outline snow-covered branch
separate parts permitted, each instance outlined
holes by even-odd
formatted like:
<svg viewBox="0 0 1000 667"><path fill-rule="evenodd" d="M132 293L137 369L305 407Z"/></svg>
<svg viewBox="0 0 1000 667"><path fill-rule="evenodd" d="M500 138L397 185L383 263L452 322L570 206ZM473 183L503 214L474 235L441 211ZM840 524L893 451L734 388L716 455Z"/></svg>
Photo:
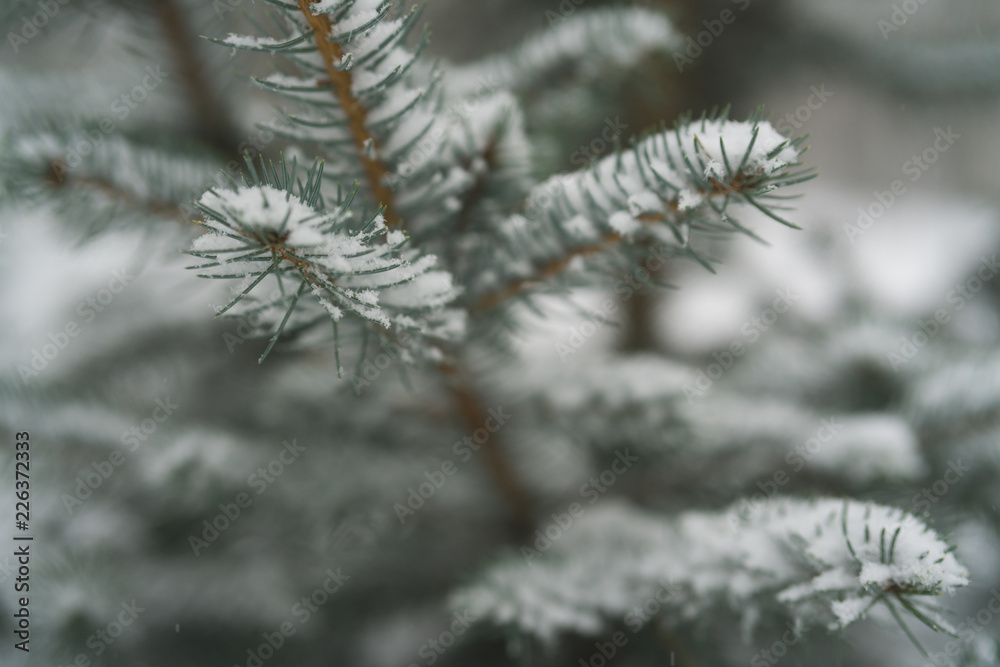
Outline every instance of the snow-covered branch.
<svg viewBox="0 0 1000 667"><path fill-rule="evenodd" d="M549 30L533 35L509 52L489 57L483 60L451 69L447 78L448 95L459 97L471 95L485 83L508 89L522 94L560 79L568 79L578 84L613 71L635 67L652 53L669 51L679 40L677 33L664 14L646 8L632 7L628 8L608 8L584 12L566 17Z"/></svg>
<svg viewBox="0 0 1000 667"><path fill-rule="evenodd" d="M670 248L673 252L690 256L710 268L709 264L695 253L692 243L700 233L741 232L757 237L733 217L728 208L734 202L754 207L780 223L795 227L775 212L785 207L775 202L775 191L813 177L808 170L798 170L801 139L788 140L756 115L746 122L730 121L723 117L680 122L673 130L657 132L582 171L554 176L533 189L525 205L525 215L511 216L497 232L496 253L504 260L481 272L477 281L469 286L469 295L478 310L488 310L540 284L550 282L569 268L574 260L618 247L635 249L653 245Z"/></svg>
<svg viewBox="0 0 1000 667"><path fill-rule="evenodd" d="M454 595L451 604L488 623L515 628L550 642L562 633L597 634L612 620L620 621L667 582L671 590L662 621L670 623L700 619L711 606L723 603L750 623L777 603L798 622L840 629L864 617L877 604L900 609L943 629L948 627L917 598L950 593L968 582L966 569L951 554L952 549L916 518L891 507L834 499L775 501L739 530L733 529L726 513L687 512L667 521L623 505L608 505L590 510L565 530L536 533L534 542L521 547L522 556L501 562L486 571L480 579Z"/></svg>
<svg viewBox="0 0 1000 667"><path fill-rule="evenodd" d="M324 321L332 321L336 348L340 322L347 316L382 330L395 329L433 337L446 337L455 330L434 319L457 294L449 273L433 270L437 259L432 255L419 256L403 248L409 240L403 232L387 230L381 211L371 215L356 229L350 207L357 191L352 191L328 208L321 193L322 164L310 168L305 182L296 179L295 166L267 164L261 159L259 175L252 161L246 160L251 173L242 185L207 191L196 205L207 217L203 224L210 232L197 239L190 253L208 261L195 267L205 277L240 281L236 296L218 312L237 316L255 315L260 330L271 334L271 341L261 360L283 333L300 332ZM434 355L437 349L424 347L421 352ZM257 296L271 289L268 297Z"/></svg>
<svg viewBox="0 0 1000 667"><path fill-rule="evenodd" d="M384 208L387 227L397 227L408 212L398 210L390 183L406 155L437 123L431 98L436 79L432 72L411 84L413 66L426 41L426 33L413 53L404 46L420 15L418 7L398 18L390 18L390 3L380 0L325 0L313 3L301 0L296 4L269 0L284 17L284 33L278 37L231 35L215 42L238 49L286 55L300 70L296 77L277 73L253 79L260 85L292 100L307 112L286 114L287 120L270 128L288 140L315 144L323 148L330 160L328 176L341 180L362 180L376 203ZM438 155L436 150L416 174L408 173L404 183L416 185L429 178Z"/></svg>
<svg viewBox="0 0 1000 667"><path fill-rule="evenodd" d="M81 234L90 235L124 221L144 223L151 217L186 221L187 204L212 180L218 167L208 155L200 156L185 152L175 154L159 145L135 141L119 133L108 135L100 125L77 131L44 131L6 135L0 146L0 191L15 201L50 200L65 208L65 216Z"/></svg>

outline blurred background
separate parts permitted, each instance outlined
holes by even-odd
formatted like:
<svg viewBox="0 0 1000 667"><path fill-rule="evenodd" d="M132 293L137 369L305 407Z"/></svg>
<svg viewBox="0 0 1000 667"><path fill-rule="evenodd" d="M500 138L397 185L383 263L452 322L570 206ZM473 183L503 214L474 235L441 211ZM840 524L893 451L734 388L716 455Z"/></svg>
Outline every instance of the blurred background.
<svg viewBox="0 0 1000 667"><path fill-rule="evenodd" d="M664 277L676 290L642 289L596 326L608 285L544 299L546 317L524 310L512 353L500 364L483 354L481 388L488 402L515 415L502 434L519 473L541 507L561 507L618 446L632 446L644 459L635 475L611 493L663 513L722 508L752 492L812 430L811 416L882 419L892 433L863 427L795 478L784 493L850 495L923 513L957 548L973 584L945 603L961 618L983 608L1000 582L1000 279L983 278L1000 250L1000 4L984 0L720 0L635 3L671 17L682 46L648 53L622 66L589 67L586 58L519 90L538 179L614 152L601 137L613 118L624 142L661 123L729 104L737 120L763 105L780 132L809 136L804 161L819 171L786 214L802 231L745 216L769 246L739 236L711 245L717 276L690 262L669 263ZM335 375L331 351L289 352L257 365L262 343L243 338L236 323L211 318L228 294L183 270L193 230L167 216L119 201L110 228L92 203L51 197L25 202L8 184L0 217L0 414L4 442L27 430L32 442L32 652L12 650L14 559L0 556L4 665L248 666L575 664L593 653L592 640L570 637L549 653L524 648L516 638L475 628L444 653L427 647L454 623L447 597L501 554L516 552L502 505L479 461L471 460L414 515L401 522L395 506L448 459L465 434L435 381L416 372L408 389L395 372L360 390ZM274 114L274 99L247 84L245 74L270 72L269 56L249 57L194 37L246 33L267 14L262 3L68 0L24 44L12 39L42 4L16 1L3 11L6 40L0 52L0 129L8 139L83 119L110 119L125 136L187 137L221 164ZM424 16L433 28L429 53L447 67L472 63L607 3L596 0L429 0ZM648 632L614 660L623 665L740 665L749 663L784 625L779 616L762 620L760 634L741 639L735 615L721 614L664 639ZM817 632L783 659L788 664L923 665L924 660L892 621L877 616L837 636ZM187 103L189 58L199 61L220 110L210 118ZM691 403L684 391L735 341L748 350ZM13 524L13 447L1 454L4 536ZM972 468L943 493L920 496L959 459ZM1000 620L961 647L987 661ZM270 653L261 648L286 622L297 630ZM771 320L767 310L783 295L789 307ZM179 9L185 28L177 28L165 4ZM928 651L943 639L920 629ZM639 371L616 375L624 357ZM274 156L279 140L257 147ZM635 373L652 379L636 389Z"/></svg>

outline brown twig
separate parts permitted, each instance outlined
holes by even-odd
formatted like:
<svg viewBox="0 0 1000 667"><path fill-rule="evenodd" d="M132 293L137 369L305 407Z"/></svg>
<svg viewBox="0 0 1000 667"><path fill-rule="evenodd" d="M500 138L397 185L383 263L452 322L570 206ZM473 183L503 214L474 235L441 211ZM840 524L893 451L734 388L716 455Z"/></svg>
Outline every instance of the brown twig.
<svg viewBox="0 0 1000 667"><path fill-rule="evenodd" d="M177 220L184 223L188 221L178 206L165 201L152 199L146 200L121 188L109 180L87 176L76 176L71 178L68 174L69 168L66 164L58 160L53 160L50 165L46 180L53 188L64 188L78 186L85 187L100 193L110 200L118 201L133 208L144 209L156 215Z"/></svg>
<svg viewBox="0 0 1000 667"><path fill-rule="evenodd" d="M611 245L619 243L623 238L619 233L608 233L597 243L571 249L566 255L543 265L537 268L531 276L517 279L503 287L480 298L474 309L481 311L489 310L519 295L535 284L551 278L562 272L574 258L596 254L605 250Z"/></svg>
<svg viewBox="0 0 1000 667"><path fill-rule="evenodd" d="M349 71L336 69L336 63L340 62L343 54L339 44L330 40L334 28L326 14L314 14L309 7L311 0L298 0L299 7L313 31L317 48L323 60L337 100L347 116L350 131L366 176L372 196L385 207L384 214L386 225L392 228L398 226L401 221L394 205L394 197L385 180L389 171L386 165L379 160L372 157L370 153L377 154L378 144L366 127L366 123L368 111L352 93L352 76Z"/></svg>
<svg viewBox="0 0 1000 667"><path fill-rule="evenodd" d="M225 110L225 106L219 98L198 57L190 29L176 0L158 0L151 4L159 18L165 40L183 86L194 120L198 127L198 133L202 140L222 154L235 153L238 149L240 133Z"/></svg>
<svg viewBox="0 0 1000 667"><path fill-rule="evenodd" d="M392 193L383 181L389 169L381 162L369 156L365 149L370 141L377 150L374 137L366 129L367 110L352 94L352 81L350 72L339 70L334 66L342 57L340 46L330 40L332 26L327 16L313 14L309 8L310 0L299 0L299 7L314 31L317 48L323 59L336 96L348 117L350 130L373 195L385 208L384 214L387 226L394 227L400 225L400 219L394 208ZM517 530L524 532L533 525L530 500L495 434L480 449L487 467L514 519ZM450 389L463 422L470 431L482 429L491 415L474 392L466 375L451 363L441 363L437 368L449 380ZM76 178L77 183L91 186L107 195L132 205L144 205L159 214L168 213L184 221L177 208L165 203L140 202L135 196L116 188L112 183L90 178ZM204 84L193 58L178 59L189 64L191 72L183 78L188 82L190 96L196 105L206 105L206 113L215 109L210 97L199 93ZM313 267L295 256L279 242L266 242L270 249L297 267L309 282L321 283L312 273ZM160 9L169 32L181 34L175 7ZM65 168L54 162L51 181L58 187L66 187ZM485 185L480 182L473 190L477 194ZM212 129L211 137L221 136ZM471 197L479 196L470 192Z"/></svg>
<svg viewBox="0 0 1000 667"><path fill-rule="evenodd" d="M309 8L309 0L298 0L299 7L315 34L315 40L338 100L348 117L349 127L373 195L385 208L384 214L387 226L396 227L402 222L394 207L394 198L384 179L389 172L385 164L371 157L366 149L370 146L377 154L377 143L366 127L367 110L353 95L351 74L334 66L342 57L340 45L328 39L332 33L332 26L327 15L313 14ZM530 502L497 438L493 436L481 449L486 465L520 529L532 526ZM451 381L451 390L462 418L468 428L473 430L481 428L490 415L473 391L467 378L454 366L442 364L438 367Z"/></svg>
<svg viewBox="0 0 1000 667"><path fill-rule="evenodd" d="M570 249L564 256L549 262L537 268L531 276L516 279L507 285L481 297L474 306L474 310L481 311L489 310L519 295L535 284L551 278L562 272L573 259L599 253L623 241L625 237L619 233L609 232L602 237L599 242ZM725 194L736 194L754 185L753 179L739 174L728 184L711 178L711 188L701 191L704 196L715 196ZM636 218L640 223L653 224L667 220L667 213L643 214ZM669 212L677 212L679 208L677 200L666 202L666 207Z"/></svg>
<svg viewBox="0 0 1000 667"><path fill-rule="evenodd" d="M481 446L479 450L494 481L512 515L517 531L522 534L527 534L534 523L531 501L502 447L502 443L495 433ZM463 370L451 363L440 363L437 368L451 381L450 389L466 428L471 432L483 428L491 416L479 398L474 392Z"/></svg>

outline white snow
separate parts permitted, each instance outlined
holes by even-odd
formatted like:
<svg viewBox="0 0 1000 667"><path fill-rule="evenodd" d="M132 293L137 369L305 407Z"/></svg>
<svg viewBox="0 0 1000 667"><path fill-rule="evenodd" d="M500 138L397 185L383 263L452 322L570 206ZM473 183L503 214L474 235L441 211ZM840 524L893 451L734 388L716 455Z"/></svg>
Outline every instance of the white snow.
<svg viewBox="0 0 1000 667"><path fill-rule="evenodd" d="M681 41L672 25L662 13L643 8L634 7L629 9L595 10L569 17L543 34L531 37L511 53L494 56L466 66L453 68L447 81L449 90L456 97L474 94L484 81L496 82L497 87L513 89L517 86L525 86L544 78L547 72L569 64L593 74L605 68L624 69L635 65L651 52L668 50Z"/></svg>
<svg viewBox="0 0 1000 667"><path fill-rule="evenodd" d="M288 233L287 244L296 247L309 247L321 244L324 240L312 224L320 217L319 213L296 197L290 197L287 193L266 185L258 187L239 186L236 190L209 190L200 198L200 203L226 215L227 219L245 229Z"/></svg>
<svg viewBox="0 0 1000 667"><path fill-rule="evenodd" d="M840 428L829 443L825 443L808 464L836 472L853 483L862 484L884 477L895 477L903 479L916 479L928 471L921 455L918 440L911 426L902 417L886 414L855 414L836 418Z"/></svg>
<svg viewBox="0 0 1000 667"><path fill-rule="evenodd" d="M231 32L223 41L228 45L238 48L259 48L277 45L282 41L268 36L240 35Z"/></svg>
<svg viewBox="0 0 1000 667"><path fill-rule="evenodd" d="M798 160L798 150L786 145L786 139L765 121L758 124L725 120L691 122L677 131L653 135L631 150L604 158L591 168L574 173L555 175L535 187L529 196L526 209L533 219L573 220L574 229L580 228L576 216L583 216L596 226L629 235L664 220L679 227L682 220L669 212L673 209L687 211L704 206L710 197L721 201L727 196L726 187L740 177L751 180L768 176ZM684 167L685 159L696 164L699 159L717 163L728 158L733 175L721 179L721 183L706 184ZM649 226L637 220L644 214L651 214ZM725 143L726 153L724 158L720 142Z"/></svg>
<svg viewBox="0 0 1000 667"><path fill-rule="evenodd" d="M628 236L642 227L642 223L633 218L633 216L624 211L617 211L609 216L608 223L613 230L623 236Z"/></svg>
<svg viewBox="0 0 1000 667"><path fill-rule="evenodd" d="M719 513L685 512L673 520L660 519L614 501L589 510L543 550L529 542L528 551L496 564L478 581L453 596L452 605L490 623L515 626L548 642L564 631L596 636L610 619L621 623L633 608L654 595L668 581L671 592L663 606L674 611L673 618L694 618L717 602L729 605L735 613L753 616L775 599L786 606L798 624L828 623L839 629L858 619L862 609L884 590L915 596L944 594L968 583L967 574L937 535L912 516L878 505L828 498L811 501L775 499L739 531L732 530L731 520L738 507ZM841 528L846 513L847 534Z"/></svg>
<svg viewBox="0 0 1000 667"><path fill-rule="evenodd" d="M368 232L349 233L344 225L350 218L351 212L316 210L298 197L267 185L254 187L242 186L235 189L209 191L199 201L222 218L208 217L202 224L211 232L195 240L194 249L210 258L216 258L221 265L202 269L208 274L229 275L242 272L246 275L234 288L234 296L248 288L262 271L277 261L283 272L283 281L306 285L319 306L337 322L348 312L386 328L392 325L394 313L398 310L432 313L441 309L458 295L448 272L435 271L436 257L407 251L401 257L395 248L407 238L401 231L388 232L382 215L377 216ZM282 318L288 305L275 297L269 303L267 313L270 318ZM230 312L237 316L253 302L243 301ZM415 320L416 329L428 323ZM302 277L303 264L309 279Z"/></svg>

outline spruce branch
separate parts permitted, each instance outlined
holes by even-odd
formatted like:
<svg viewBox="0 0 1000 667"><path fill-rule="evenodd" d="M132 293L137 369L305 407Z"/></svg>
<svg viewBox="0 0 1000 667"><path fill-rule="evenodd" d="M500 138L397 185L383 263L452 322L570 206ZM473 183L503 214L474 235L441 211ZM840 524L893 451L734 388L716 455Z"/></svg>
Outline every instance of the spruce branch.
<svg viewBox="0 0 1000 667"><path fill-rule="evenodd" d="M443 186L437 189L444 197L421 190L407 189L401 193L401 201L414 212L407 217L407 224L416 241L427 246L448 260L448 266L461 284L467 284L496 262L494 233L520 206L536 180L532 170L531 147L524 126L524 119L518 101L509 92L499 91L476 99L473 113L462 103L455 103L445 116L445 134L441 142L444 146L441 157Z"/></svg>
<svg viewBox="0 0 1000 667"><path fill-rule="evenodd" d="M217 42L235 48L284 54L299 68L299 77L275 74L254 81L309 110L309 116L287 113L288 123L271 129L289 139L315 144L328 153L335 178L356 173L358 163L372 196L385 207L382 218L390 228L405 216L407 229L424 246L450 258L455 245L441 233L456 218L452 204L467 188L475 189L474 180L461 175L463 156L471 163L479 158L482 123L469 119L444 125L431 98L437 76L411 76L421 89L407 86L407 77L426 41L426 34L411 55L401 45L420 17L418 7L399 19L389 19L387 3L343 1L312 4L301 0L296 5L273 1L292 27L276 37L244 37L232 35ZM458 354L433 340L422 353L447 378L460 415L471 429L480 428L488 413L464 373L456 372ZM493 441L484 452L485 462L516 522L522 527L530 523L527 498L499 444ZM513 116L512 97L498 97L482 105L498 111L489 118ZM315 42L318 61L308 51L304 42ZM493 181L486 177L480 189L484 195ZM466 197L470 210L482 196ZM331 105L322 98L331 91L337 102ZM392 340L393 332L382 329L379 334ZM473 140L470 144L456 141L456 137ZM520 129L516 122L499 125ZM515 151L497 150L509 157Z"/></svg>
<svg viewBox="0 0 1000 667"><path fill-rule="evenodd" d="M836 631L864 618L875 604L896 600L905 611L942 632L952 632L935 610L918 610L921 598L951 593L968 583L968 574L942 539L916 518L897 509L873 504L828 498L813 500L771 498L746 525L734 530L731 520L738 507L717 513L690 511L667 521L614 502L590 511L543 551L527 543L518 556L502 560L451 599L453 608L467 610L481 622L516 628L551 643L563 632L592 636L603 633L608 622L622 618L669 583L662 619L671 625L701 617L719 603L750 619L778 604L801 626L821 624ZM874 536L884 532L893 535L894 548L890 554Z"/></svg>
<svg viewBox="0 0 1000 667"><path fill-rule="evenodd" d="M351 135L373 196L384 208L385 224L392 229L400 225L400 217L396 210L393 194L385 181L390 171L385 164L373 156L379 152L380 144L367 128L368 111L362 102L353 93L352 73L342 65L344 55L340 45L333 37L334 27L328 15L324 13L313 13L310 0L298 0L298 6L313 32L313 36L338 102L347 115Z"/></svg>
<svg viewBox="0 0 1000 667"><path fill-rule="evenodd" d="M322 193L322 163L318 161L307 172L304 182L296 176L297 165L266 163L262 157L258 168L248 155L243 185L234 182L231 189L208 190L196 205L207 217L201 224L210 232L197 240L189 253L206 261L190 268L201 271L200 277L240 281L236 295L217 313L240 317L252 313L261 322L259 330L272 338L261 358L262 362L282 333L300 335L324 321L333 322L334 345L339 355L339 324L346 318L381 331L395 327L415 334L407 353L438 359L438 348L426 341L449 337L455 330L436 318L457 293L448 273L432 270L437 259L406 249L409 240L403 232L387 230L381 210L356 223L351 208L357 190L338 194L336 201L328 205ZM270 296L259 296L270 287Z"/></svg>
<svg viewBox="0 0 1000 667"><path fill-rule="evenodd" d="M54 203L59 214L87 237L116 225L146 223L150 216L186 222L187 205L212 178L217 167L208 155L165 146L160 141L140 142L122 134L106 136L96 127L86 127L77 130L65 131L42 129L7 134L0 142L0 188L12 202ZM82 155L70 148L86 144L90 150ZM100 137L100 142L93 143L94 136Z"/></svg>
<svg viewBox="0 0 1000 667"><path fill-rule="evenodd" d="M785 208L775 190L812 178L810 170L796 171L802 139L787 140L756 114L743 123L725 120L725 114L703 118L697 121L681 120L672 131L660 131L594 164L591 169L553 177L533 189L525 204L526 216L511 217L497 235L498 254L509 256L505 275L499 271L484 275L467 290L475 311L488 311L560 275L578 259L614 248L627 256L646 244L665 245L677 254L690 256L711 271L711 265L696 253L693 243L699 235L712 236L736 231L760 239L754 232L737 221L728 209L735 202L755 209L781 224L796 227L776 212Z"/></svg>
<svg viewBox="0 0 1000 667"><path fill-rule="evenodd" d="M144 212L156 217L172 219L183 223L187 222L182 211L176 204L155 198L143 198L113 182L110 178L100 176L74 175L64 161L56 160L50 163L49 177L46 182L53 188L80 189L102 195L115 209L120 205L140 213Z"/></svg>
<svg viewBox="0 0 1000 667"><path fill-rule="evenodd" d="M327 155L327 179L339 181L362 180L375 205L383 208L387 226L394 228L414 214L428 209L431 201L441 201L447 194L438 191L449 184L441 181L439 159L445 147L438 131L439 77L433 70L416 72L414 67L427 41L427 31L411 53L404 43L420 17L419 6L397 19L390 15L390 3L376 0L341 2L290 3L268 0L281 14L277 35L249 36L231 34L214 42L238 49L284 55L298 70L295 76L278 73L253 78L255 83L292 101L297 109L286 111L284 120L267 125L270 130L290 140L317 146ZM404 205L405 194L420 191L420 207L413 209ZM409 163L415 154L420 159L417 167Z"/></svg>
<svg viewBox="0 0 1000 667"><path fill-rule="evenodd" d="M472 95L484 82L527 96L567 80L577 85L608 75L609 71L620 71L636 66L650 54L667 52L680 41L675 29L662 13L647 8L631 7L627 8L605 8L583 12L564 18L551 29L528 37L508 52L488 57L480 61L451 69L447 81L449 94L459 97Z"/></svg>
<svg viewBox="0 0 1000 667"><path fill-rule="evenodd" d="M472 312L485 312L509 301L533 288L549 284L551 280L563 273L577 258L582 258L606 252L622 241L625 237L615 232L608 232L601 237L600 242L571 248L564 256L552 260L533 269L529 276L515 279L502 288L481 296Z"/></svg>
<svg viewBox="0 0 1000 667"><path fill-rule="evenodd" d="M690 490L688 484L703 484L707 477L715 480L713 487L731 489L733 493L753 487L762 475L789 466L784 457L807 441L814 448L822 437L823 447L795 466L795 477L835 481L839 488L871 489L887 483L915 483L928 474L919 438L911 420L887 410L855 413L829 406L810 408L800 405L798 389L775 395L753 385L740 387L721 381L705 392L696 367L653 354L629 354L589 360L588 364L571 364L547 377L548 383L528 392L518 412L536 413L537 422L548 424L553 438L567 436L596 456L603 456L627 446L649 461L656 461L668 488L660 492L679 496ZM790 354L786 340L775 345L786 355Z"/></svg>

